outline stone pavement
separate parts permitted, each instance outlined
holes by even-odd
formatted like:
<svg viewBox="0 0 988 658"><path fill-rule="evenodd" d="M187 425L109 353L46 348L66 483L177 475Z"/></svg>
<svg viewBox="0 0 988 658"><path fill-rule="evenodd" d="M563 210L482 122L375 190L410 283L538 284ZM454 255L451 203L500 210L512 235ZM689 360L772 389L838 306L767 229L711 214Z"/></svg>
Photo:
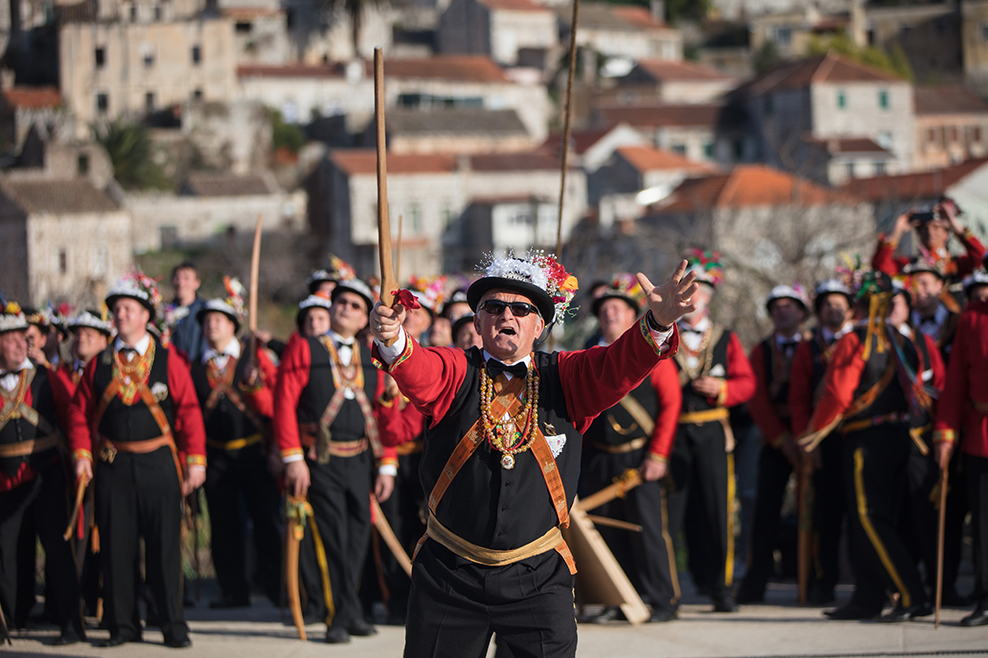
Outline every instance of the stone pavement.
<svg viewBox="0 0 988 658"><path fill-rule="evenodd" d="M579 658L626 658L630 656L673 658L698 658L797 655L825 656L846 655L988 655L988 627L970 629L957 626L969 609L944 609L940 629L934 629L932 617L904 624L829 621L821 615L821 609L795 606L794 586L771 584L767 605L744 606L739 614L727 615L709 613L709 605L694 597L687 598L678 621L632 627L625 623L580 626ZM16 637L13 646L0 646L0 656L14 655L26 658L49 655L122 657L285 658L328 657L337 658L399 658L403 644L403 629L381 625L379 634L370 638L355 638L350 645L332 646L323 643L324 628L316 624L308 626L309 642L299 642L293 628L282 621L279 610L259 598L251 609L231 611L210 611L204 602L188 612L194 646L188 650L170 650L161 645L161 634L153 629L145 633L146 642L113 649L96 649L90 642L107 637L107 631L90 630L90 641L69 647L49 646L57 633L53 630L33 630ZM846 587L838 595L844 600L850 595Z"/></svg>

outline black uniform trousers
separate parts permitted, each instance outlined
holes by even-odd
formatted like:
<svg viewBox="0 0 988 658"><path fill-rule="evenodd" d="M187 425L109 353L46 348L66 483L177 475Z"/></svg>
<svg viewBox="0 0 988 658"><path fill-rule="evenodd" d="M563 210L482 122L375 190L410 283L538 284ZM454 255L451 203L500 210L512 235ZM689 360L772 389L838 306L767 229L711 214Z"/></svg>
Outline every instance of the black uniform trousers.
<svg viewBox="0 0 988 658"><path fill-rule="evenodd" d="M46 571L53 581L51 589L57 601L58 624L63 632L72 631L83 636L79 583L70 543L63 540L62 536L68 521L66 491L66 477L62 462L58 461L38 470L34 479L0 495L0 603L7 621L25 619L28 612L18 609L22 602L17 600L18 578L18 545L25 518L33 518L31 537L33 543L36 531L46 554ZM33 584L34 569L32 564L31 575Z"/></svg>
<svg viewBox="0 0 988 658"><path fill-rule="evenodd" d="M561 556L555 550L503 567L488 567L475 564L457 556L434 541L427 540L414 563L406 629L405 658L481 658L486 655L492 634L497 633L499 644L507 645L513 658L571 658L576 655L577 635L573 596L574 578Z"/></svg>
<svg viewBox="0 0 988 658"><path fill-rule="evenodd" d="M595 514L640 525L642 530L641 534L600 525L597 529L644 602L657 610L676 610L680 594L672 539L669 533L666 493L666 479L644 483L628 492L625 498L618 498L594 510ZM613 479L629 469L638 468L644 458L645 448L619 454L606 453L589 444L584 448L582 470L583 488L591 494L612 483Z"/></svg>
<svg viewBox="0 0 988 658"><path fill-rule="evenodd" d="M184 618L182 599L181 525L184 504L173 458L169 447L163 447L151 453L139 454L118 452L112 462L97 461L95 475L95 514L101 542L101 561L104 578L104 621L112 635L131 641L141 638L142 631L138 608L140 539L144 537L145 583L166 641L187 637L188 628Z"/></svg>
<svg viewBox="0 0 988 658"><path fill-rule="evenodd" d="M963 468L966 478L967 498L972 512L972 534L974 539L976 574L975 585L972 597L979 606L988 607L988 458L980 457L964 453L962 456Z"/></svg>
<svg viewBox="0 0 988 658"><path fill-rule="evenodd" d="M350 457L331 456L327 464L319 464L307 458L311 481L307 497L313 509L315 528L306 527L306 535L312 535L313 542L302 542L300 560L311 566L301 569L301 578L310 600L320 602L317 607L320 611L332 601L332 609L327 611L327 624L346 628L353 620L364 619L357 591L369 544L371 520L370 511L370 495L372 487L373 454L369 449L360 454ZM317 543L322 545L328 578L329 596L325 591L325 585L321 573L315 581L311 565L320 563ZM314 541L318 532L319 542ZM322 593L321 599L315 593Z"/></svg>
<svg viewBox="0 0 988 658"><path fill-rule="evenodd" d="M814 572L810 588L829 600L839 578L840 568L840 546L843 522L846 510L843 456L844 441L840 434L831 434L823 440L817 449L820 459L819 466L813 471L812 482L814 491L812 515L814 544Z"/></svg>
<svg viewBox="0 0 988 658"><path fill-rule="evenodd" d="M684 530L689 553L689 566L695 585L715 599L729 594L733 579L734 554L733 511L734 488L733 455L725 451L725 435L723 427L718 421L701 424L681 424L669 460L669 469L675 490L669 498L669 525L674 541L678 541L679 530Z"/></svg>
<svg viewBox="0 0 988 658"><path fill-rule="evenodd" d="M774 553L779 544L780 534L780 519L787 485L792 472L792 465L780 449L763 443L759 455L757 490L748 568L741 586L741 592L753 599L761 599L764 595L768 580L773 576L775 570Z"/></svg>
<svg viewBox="0 0 988 658"><path fill-rule="evenodd" d="M888 423L846 435L845 472L852 543L852 558L855 574L855 591L851 602L879 613L884 603L884 589L900 592L899 604L908 607L929 602L916 564L901 533L899 521L907 494L907 469L912 442L906 426L900 423Z"/></svg>
<svg viewBox="0 0 988 658"><path fill-rule="evenodd" d="M247 572L245 527L241 512L241 498L253 525L253 536L261 582L265 593L275 605L280 604L282 551L279 526L280 497L275 480L268 470L267 460L259 443L237 450L230 451L207 447L208 468L204 488L209 509L212 541L212 559L222 593L229 598L246 602L249 598L250 586Z"/></svg>

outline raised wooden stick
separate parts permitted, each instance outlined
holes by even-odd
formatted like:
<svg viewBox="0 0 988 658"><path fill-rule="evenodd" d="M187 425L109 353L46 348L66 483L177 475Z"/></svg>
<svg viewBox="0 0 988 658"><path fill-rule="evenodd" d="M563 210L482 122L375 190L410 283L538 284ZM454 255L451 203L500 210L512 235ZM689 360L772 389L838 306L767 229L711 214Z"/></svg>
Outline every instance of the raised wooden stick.
<svg viewBox="0 0 988 658"><path fill-rule="evenodd" d="M627 469L623 474L615 478L611 484L584 499L579 499L574 503L574 507L587 511L591 511L616 498L623 498L627 492L638 486L642 483L639 471L635 469Z"/></svg>
<svg viewBox="0 0 988 658"><path fill-rule="evenodd" d="M258 299L260 248L261 244L263 214L259 214L257 218L254 235L252 252L248 308L249 338L248 359L252 362L256 359L257 345L256 331L257 327L257 305Z"/></svg>
<svg viewBox="0 0 988 658"><path fill-rule="evenodd" d="M380 47L376 47L374 53L375 75L375 114L377 149L378 224L379 258L381 273L381 302L386 306L391 307L394 299L393 292L397 287L393 268L391 238L387 189L387 178L384 79L383 52ZM386 341L386 346L393 344L396 338Z"/></svg>
<svg viewBox="0 0 988 658"><path fill-rule="evenodd" d="M80 509L83 503L84 495L90 479L83 476L78 479L76 495L70 518L67 527L63 536L63 541L68 541L71 537L75 528L76 522L80 513Z"/></svg>
<svg viewBox="0 0 988 658"><path fill-rule="evenodd" d="M389 524L375 496L372 493L370 497L371 502L373 519L373 525L385 543L391 551L402 570L410 577L412 569L412 564L410 559Z"/></svg>
<svg viewBox="0 0 988 658"><path fill-rule="evenodd" d="M577 56L577 32L579 13L579 0L573 0L573 5L567 90L566 95L561 164L561 182L555 255L557 259L561 258L564 203L566 192L566 183L568 164L568 157L571 134L572 98Z"/></svg>
<svg viewBox="0 0 988 658"><path fill-rule="evenodd" d="M587 518L597 525L611 527L618 529L628 530L634 532L643 532L643 529L641 525L610 518L602 516L587 514Z"/></svg>
<svg viewBox="0 0 988 658"><path fill-rule="evenodd" d="M398 237L397 246L397 252L395 256L396 263L395 266L395 279L399 286L400 285L401 277L401 263L403 240L402 236L403 234L403 215L399 215Z"/></svg>
<svg viewBox="0 0 988 658"><path fill-rule="evenodd" d="M938 537L935 610L934 621L935 628L938 628L940 621L940 614L943 586L943 573L945 526L946 500L948 485L948 468L941 469L940 488L940 500L938 524Z"/></svg>

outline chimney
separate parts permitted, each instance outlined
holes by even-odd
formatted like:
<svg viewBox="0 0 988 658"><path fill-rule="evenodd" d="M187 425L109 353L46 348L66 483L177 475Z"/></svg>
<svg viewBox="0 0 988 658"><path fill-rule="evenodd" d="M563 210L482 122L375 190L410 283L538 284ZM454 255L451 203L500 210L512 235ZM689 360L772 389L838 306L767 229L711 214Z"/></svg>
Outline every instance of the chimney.
<svg viewBox="0 0 988 658"><path fill-rule="evenodd" d="M664 0L650 0L650 11L653 19L659 22L665 22Z"/></svg>

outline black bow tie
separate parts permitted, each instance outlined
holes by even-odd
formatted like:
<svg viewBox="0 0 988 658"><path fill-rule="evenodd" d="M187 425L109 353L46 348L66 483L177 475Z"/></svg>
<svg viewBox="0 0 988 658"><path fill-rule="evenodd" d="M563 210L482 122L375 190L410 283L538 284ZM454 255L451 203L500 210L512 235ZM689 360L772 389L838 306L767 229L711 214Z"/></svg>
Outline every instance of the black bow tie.
<svg viewBox="0 0 988 658"><path fill-rule="evenodd" d="M353 338L348 341L344 340L339 340L337 346L338 349L346 347L352 349L354 344Z"/></svg>
<svg viewBox="0 0 988 658"><path fill-rule="evenodd" d="M120 348L119 352L126 355L127 354L132 354L136 355L138 353L137 352L136 348L124 346Z"/></svg>
<svg viewBox="0 0 988 658"><path fill-rule="evenodd" d="M524 361L520 361L516 364L510 365L505 364L493 358L487 360L486 366L488 374L491 378L495 378L500 374L504 373L509 374L515 377L526 377L528 368Z"/></svg>

